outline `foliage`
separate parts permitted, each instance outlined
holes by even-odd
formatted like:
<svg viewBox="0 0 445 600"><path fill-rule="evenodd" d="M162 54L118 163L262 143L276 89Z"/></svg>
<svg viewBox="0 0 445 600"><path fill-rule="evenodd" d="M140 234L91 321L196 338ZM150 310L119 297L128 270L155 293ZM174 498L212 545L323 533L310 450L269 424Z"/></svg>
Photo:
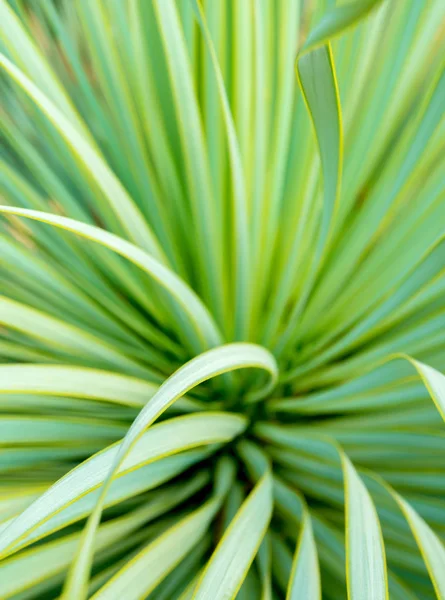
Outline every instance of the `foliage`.
<svg viewBox="0 0 445 600"><path fill-rule="evenodd" d="M2 120L0 307L0 598L79 599L312 599L393 600L445 598L445 376L445 164L444 2L364 1L354 3L293 0L202 1L188 0L0 0Z"/></svg>

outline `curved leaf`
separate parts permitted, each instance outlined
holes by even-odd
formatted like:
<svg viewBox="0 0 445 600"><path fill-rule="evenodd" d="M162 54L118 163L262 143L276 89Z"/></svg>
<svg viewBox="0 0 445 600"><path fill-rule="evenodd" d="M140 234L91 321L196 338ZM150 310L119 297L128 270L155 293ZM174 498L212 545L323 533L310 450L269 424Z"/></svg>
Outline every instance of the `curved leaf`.
<svg viewBox="0 0 445 600"><path fill-rule="evenodd" d="M114 475L124 460L129 451L149 425L173 403L191 389L200 383L218 375L242 368L255 367L266 370L270 375L270 382L263 390L254 394L255 398L268 392L274 386L277 376L277 367L274 357L265 349L256 345L244 343L226 345L209 351L188 362L175 373L161 386L156 394L144 408L133 423L119 448L103 486L101 495L94 511L90 517L84 530L79 552L70 572L64 592L64 600L74 599L79 600L85 596L92 557L92 545L95 532L99 523L105 497Z"/></svg>
<svg viewBox="0 0 445 600"><path fill-rule="evenodd" d="M130 238L153 254L159 260L164 260L163 252L149 225L120 182L97 151L91 144L72 124L44 93L36 87L27 76L4 56L0 52L0 65L18 84L42 110L71 147L76 157L82 164L89 174L98 184Z"/></svg>
<svg viewBox="0 0 445 600"><path fill-rule="evenodd" d="M161 458L194 447L231 439L243 430L246 425L245 418L227 413L217 414L204 413L175 418L159 424L148 431L138 442L133 445L130 452L125 454L125 460L120 460L117 472L117 477L130 472ZM36 529L89 492L99 487L106 479L110 469L116 462L122 443L118 442L88 459L59 480L15 519L0 534L0 553L5 554L11 547L14 548L22 539L31 535Z"/></svg>
<svg viewBox="0 0 445 600"><path fill-rule="evenodd" d="M178 564L203 536L220 505L229 488L234 476L233 463L224 461L218 465L216 473L216 482L215 495L201 507L180 521L151 543L139 553L128 563L104 586L93 596L94 600L111 600L116 598L123 597L133 600L144 597L153 590L162 579Z"/></svg>
<svg viewBox="0 0 445 600"><path fill-rule="evenodd" d="M321 45L326 43L333 38L343 33L348 28L356 24L367 15L383 1L381 0L361 0L359 1L354 1L336 6L325 12L322 18L313 28L305 41L302 51L307 52L316 48Z"/></svg>
<svg viewBox="0 0 445 600"><path fill-rule="evenodd" d="M28 209L23 209L5 206L0 206L0 213L11 214L28 218L47 223L74 233L98 243L114 251L132 262L148 274L169 292L184 312L191 326L191 332L195 340L195 345L199 348L212 346L220 343L220 335L209 312L194 291L185 284L176 274L146 252L127 241L103 229L65 217ZM186 332L191 333L189 328Z"/></svg>

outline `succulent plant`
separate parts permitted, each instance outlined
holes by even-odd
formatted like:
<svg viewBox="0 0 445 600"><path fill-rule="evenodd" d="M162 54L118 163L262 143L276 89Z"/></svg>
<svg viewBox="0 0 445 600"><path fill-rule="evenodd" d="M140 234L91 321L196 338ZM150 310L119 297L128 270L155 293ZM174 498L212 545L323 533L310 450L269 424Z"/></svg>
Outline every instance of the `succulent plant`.
<svg viewBox="0 0 445 600"><path fill-rule="evenodd" d="M445 181L445 5L443 1L215 0L0 0L0 60L2 164L0 175L0 599L198 600L319 600L404 600L445 598Z"/></svg>

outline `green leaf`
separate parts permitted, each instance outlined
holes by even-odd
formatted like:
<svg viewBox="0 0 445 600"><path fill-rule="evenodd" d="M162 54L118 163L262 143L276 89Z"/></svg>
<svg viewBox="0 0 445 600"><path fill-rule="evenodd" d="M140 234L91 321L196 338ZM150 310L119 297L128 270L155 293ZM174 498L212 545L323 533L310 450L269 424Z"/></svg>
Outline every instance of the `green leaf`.
<svg viewBox="0 0 445 600"><path fill-rule="evenodd" d="M224 323L226 308L224 304L226 293L225 266L223 262L222 245L222 231L217 220L217 216L210 176L210 169L196 94L193 83L193 75L176 4L171 0L154 0L153 5L165 54L171 85L182 151L182 156L186 170L186 182L190 197L198 242L197 246L200 250L196 257L204 286L203 295L208 301L216 316L218 323Z"/></svg>
<svg viewBox="0 0 445 600"><path fill-rule="evenodd" d="M82 443L93 440L112 440L125 434L126 427L117 422L65 417L63 419L51 417L4 416L0 414L0 438L3 444L11 446L23 444L33 444L66 445Z"/></svg>
<svg viewBox="0 0 445 600"><path fill-rule="evenodd" d="M215 496L198 509L177 523L139 553L104 586L93 596L94 600L106 600L124 596L130 600L136 600L149 594L168 573L179 563L204 535L230 486L234 476L233 463L223 461L216 473L216 481Z"/></svg>
<svg viewBox="0 0 445 600"><path fill-rule="evenodd" d="M91 398L141 408L152 397L159 387L144 380L97 369L56 365L18 364L0 365L0 394L17 394L21 393L46 394L63 397L72 396L80 398Z"/></svg>
<svg viewBox="0 0 445 600"><path fill-rule="evenodd" d="M342 461L345 484L346 530L346 551L348 592L352 600L388 600L388 594L385 552L383 538L377 513L368 491L346 455L342 454Z"/></svg>
<svg viewBox="0 0 445 600"><path fill-rule="evenodd" d="M79 600L85 596L92 555L92 546L95 532L98 526L105 496L116 472L121 465L128 453L147 427L171 405L184 394L200 383L218 375L242 368L255 367L266 370L271 375L269 384L259 392L261 396L268 392L275 383L277 376L277 368L275 360L271 354L262 347L251 344L241 343L226 345L209 351L191 360L165 381L156 394L144 408L133 423L121 444L116 454L103 486L101 495L96 506L85 527L79 551L71 569L64 591L64 600L72 598ZM258 398L258 391L253 395Z"/></svg>
<svg viewBox="0 0 445 600"><path fill-rule="evenodd" d="M0 213L0 598L84 600L89 597L159 600L217 599L410 600L445 596L445 466L445 344L445 247L444 112L443 1L384 3L380 0L252 0L239 3L207 0L62 0L42 2L0 0L1 140Z"/></svg>
<svg viewBox="0 0 445 600"><path fill-rule="evenodd" d="M445 376L435 369L421 362L405 357L413 364L423 381L434 402L436 407L445 422Z"/></svg>
<svg viewBox="0 0 445 600"><path fill-rule="evenodd" d="M412 531L423 557L435 589L438 598L445 598L445 547L438 537L418 514L400 495L393 493L394 497L398 503Z"/></svg>
<svg viewBox="0 0 445 600"><path fill-rule="evenodd" d="M193 5L198 22L203 32L204 39L210 55L212 64L215 74L227 138L231 172L234 220L233 232L234 242L234 253L236 257L235 292L235 340L249 339L250 319L252 298L251 297L251 259L248 223L247 200L245 180L239 145L222 74L212 40L205 19L203 11L198 0L190 0Z"/></svg>
<svg viewBox="0 0 445 600"><path fill-rule="evenodd" d="M131 448L118 463L118 469L114 468L122 443L117 443L96 454L71 471L52 486L4 529L0 534L0 552L4 553L18 544L22 539L27 538L40 526L82 497L87 493L99 487L106 479L112 466L118 477L166 456L197 446L231 439L243 430L247 421L239 415L205 413L171 419L152 428L135 444Z"/></svg>
<svg viewBox="0 0 445 600"><path fill-rule="evenodd" d="M305 49L297 58L297 71L300 83L317 138L319 148L323 178L324 191L323 212L317 252L320 253L326 242L340 188L342 153L342 138L339 95L331 50L329 46L313 49Z"/></svg>
<svg viewBox="0 0 445 600"><path fill-rule="evenodd" d="M43 111L69 145L76 157L88 173L98 184L131 239L152 253L158 260L163 260L163 253L151 229L119 180L111 170L95 148L91 144L70 122L49 98L33 84L31 80L2 54L0 52L0 65L17 83Z"/></svg>
<svg viewBox="0 0 445 600"><path fill-rule="evenodd" d="M45 314L28 306L0 296L0 324L15 329L44 342L53 348L84 357L90 357L98 362L102 361L111 366L119 369L119 365L138 375L144 374L144 369L134 361L97 337L78 328L53 317Z"/></svg>
<svg viewBox="0 0 445 600"><path fill-rule="evenodd" d="M105 499L105 507L113 507L126 500L153 489L172 479L193 465L204 460L218 449L218 445L211 445L199 450L191 450L156 460L145 465L136 465L136 470L124 472L114 481ZM87 492L38 525L32 532L27 534L7 550L3 554L8 555L17 551L46 536L88 516L94 508L100 495L100 490L96 488ZM17 500L11 512L14 516L2 522L0 528L0 532L6 531L10 524L14 523L15 518L31 504L32 500L37 498L42 494L42 489L38 488L23 506L17 505ZM167 488L180 498L181 494L176 491L176 486L173 484ZM161 497L164 506L168 507L169 493Z"/></svg>
<svg viewBox="0 0 445 600"><path fill-rule="evenodd" d="M7 598L36 584L41 580L46 579L68 567L78 544L80 533L75 533L61 539L43 544L0 563L0 593L2 598ZM151 504L133 512L110 522L100 528L95 543L95 550L99 551L118 543L126 536L130 536L139 528L145 525L153 516L153 510Z"/></svg>
<svg viewBox="0 0 445 600"><path fill-rule="evenodd" d="M287 591L286 600L297 600L300 598L306 598L309 600L321 600L321 586L317 552L312 527L311 518L306 507L303 516L301 528L293 561L291 575L289 581L289 586Z"/></svg>
<svg viewBox="0 0 445 600"><path fill-rule="evenodd" d="M1 206L0 213L6 213L25 217L53 225L99 243L126 258L148 274L171 294L183 311L191 326L185 331L192 334L197 348L204 346L212 346L220 343L220 335L209 312L197 295L173 272L143 250L121 238L100 228L86 224L64 217L32 210Z"/></svg>
<svg viewBox="0 0 445 600"><path fill-rule="evenodd" d="M244 502L216 548L201 577L194 592L193 597L199 600L210 598L218 600L235 598L238 591L254 559L268 526L272 513L272 480L270 472L266 472Z"/></svg>
<svg viewBox="0 0 445 600"><path fill-rule="evenodd" d="M348 28L354 25L364 18L376 7L383 1L381 0L363 0L359 1L354 1L334 7L326 11L320 21L313 27L305 41L302 51L308 51L326 43L333 38L341 34Z"/></svg>
<svg viewBox="0 0 445 600"><path fill-rule="evenodd" d="M424 561L438 598L444 597L445 583L444 571L445 563L445 548L442 542L426 522L411 505L411 504L397 492L381 477L371 473L369 476L370 482L377 483L377 491L385 490L398 506L410 528Z"/></svg>
<svg viewBox="0 0 445 600"><path fill-rule="evenodd" d="M348 592L351 598L386 600L388 595L385 550L379 519L373 501L361 478L345 453L332 439L317 432L300 432L296 429L264 423L255 425L255 430L261 438L272 441L280 446L288 446L296 450L303 450L302 454L295 452L279 452L286 464L290 467L294 464L303 467L307 454L315 459L311 464L311 472L316 475L323 471L330 476L331 498L334 494L338 477L335 466L340 459L343 473L346 541L346 564ZM306 482L310 485L311 478L305 474ZM339 504L343 504L343 497L339 493ZM316 471L316 464L322 459L322 463Z"/></svg>
<svg viewBox="0 0 445 600"><path fill-rule="evenodd" d="M45 59L37 45L32 39L15 13L6 0L0 0L0 17L1 39L16 60L18 61L31 77L35 77L41 87L47 90L54 102L56 102L76 127L83 129L85 135L87 131L75 111L65 91L48 63Z"/></svg>

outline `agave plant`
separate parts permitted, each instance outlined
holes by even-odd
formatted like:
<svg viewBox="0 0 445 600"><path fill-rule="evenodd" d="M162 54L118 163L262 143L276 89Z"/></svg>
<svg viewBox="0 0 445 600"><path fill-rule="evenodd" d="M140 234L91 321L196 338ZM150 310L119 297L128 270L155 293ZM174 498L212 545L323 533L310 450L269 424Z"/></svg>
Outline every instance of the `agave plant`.
<svg viewBox="0 0 445 600"><path fill-rule="evenodd" d="M403 600L445 598L445 324L445 107L444 42L445 8L444 0L335 3L330 0L41 0L0 0L1 129L2 139L0 258L0 598L77 600L300 599Z"/></svg>

